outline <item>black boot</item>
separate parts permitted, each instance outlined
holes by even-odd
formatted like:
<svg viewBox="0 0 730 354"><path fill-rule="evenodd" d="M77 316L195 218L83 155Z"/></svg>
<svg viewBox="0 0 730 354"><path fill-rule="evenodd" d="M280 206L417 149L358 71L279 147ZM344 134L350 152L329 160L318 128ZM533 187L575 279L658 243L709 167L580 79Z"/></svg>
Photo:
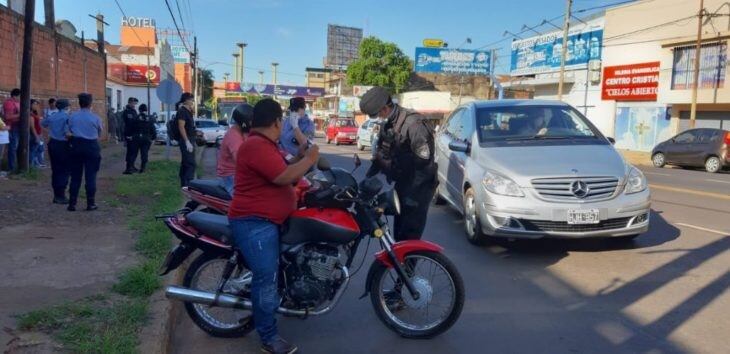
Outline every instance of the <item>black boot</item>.
<svg viewBox="0 0 730 354"><path fill-rule="evenodd" d="M57 192L55 193L54 194L53 203L56 204L68 205L69 201L65 196L65 193L63 192Z"/></svg>

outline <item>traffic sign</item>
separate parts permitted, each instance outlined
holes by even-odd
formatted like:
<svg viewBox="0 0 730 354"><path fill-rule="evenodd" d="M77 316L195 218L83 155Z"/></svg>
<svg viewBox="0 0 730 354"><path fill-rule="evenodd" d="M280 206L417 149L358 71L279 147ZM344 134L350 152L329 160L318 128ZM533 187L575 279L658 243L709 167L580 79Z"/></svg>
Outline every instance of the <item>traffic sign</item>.
<svg viewBox="0 0 730 354"><path fill-rule="evenodd" d="M423 45L424 47L435 48L439 48L444 47L445 43L443 40L439 39L424 39L423 41Z"/></svg>
<svg viewBox="0 0 730 354"><path fill-rule="evenodd" d="M182 89L180 85L175 80L166 79L162 80L156 90L157 97L159 98L162 103L172 105L178 102L182 94Z"/></svg>

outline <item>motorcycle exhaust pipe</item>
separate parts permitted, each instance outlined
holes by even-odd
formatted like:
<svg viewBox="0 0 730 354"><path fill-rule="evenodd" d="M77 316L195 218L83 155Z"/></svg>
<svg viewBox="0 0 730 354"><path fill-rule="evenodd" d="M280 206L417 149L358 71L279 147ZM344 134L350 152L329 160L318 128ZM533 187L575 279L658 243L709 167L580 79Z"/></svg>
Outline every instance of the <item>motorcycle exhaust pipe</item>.
<svg viewBox="0 0 730 354"><path fill-rule="evenodd" d="M211 292L197 290L175 286L168 286L165 293L167 298L181 301L201 304L211 306L249 310L253 309L250 301L232 295L222 294L216 295L215 293Z"/></svg>

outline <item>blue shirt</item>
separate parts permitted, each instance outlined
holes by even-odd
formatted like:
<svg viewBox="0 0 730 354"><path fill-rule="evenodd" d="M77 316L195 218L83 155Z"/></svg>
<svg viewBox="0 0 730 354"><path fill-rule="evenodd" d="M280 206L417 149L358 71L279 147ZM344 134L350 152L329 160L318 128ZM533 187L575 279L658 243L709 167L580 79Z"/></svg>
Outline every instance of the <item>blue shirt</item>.
<svg viewBox="0 0 730 354"><path fill-rule="evenodd" d="M85 108L73 113L69 119L69 130L73 137L91 140L97 140L102 130L102 124L101 119L87 108Z"/></svg>
<svg viewBox="0 0 730 354"><path fill-rule="evenodd" d="M66 111L59 111L45 118L41 122L42 126L49 129L49 135L51 139L66 141L66 134L68 131L68 124L69 116Z"/></svg>
<svg viewBox="0 0 730 354"><path fill-rule="evenodd" d="M285 119L280 142L280 144L285 151L294 156L298 155L299 147L296 141L293 124L291 124L291 119ZM315 128L314 122L306 115L298 118L297 124L302 133L310 140L314 138Z"/></svg>

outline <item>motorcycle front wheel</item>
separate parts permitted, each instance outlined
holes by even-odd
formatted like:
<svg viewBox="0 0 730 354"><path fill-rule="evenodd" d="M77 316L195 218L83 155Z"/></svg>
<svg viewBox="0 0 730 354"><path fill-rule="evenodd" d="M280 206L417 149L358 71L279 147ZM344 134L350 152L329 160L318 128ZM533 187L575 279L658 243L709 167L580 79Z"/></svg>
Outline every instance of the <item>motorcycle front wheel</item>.
<svg viewBox="0 0 730 354"><path fill-rule="evenodd" d="M252 312L245 310L217 307L188 302L184 302L185 309L189 316L198 327L213 337L232 338L243 337L254 329ZM192 262L184 277L183 286L192 289L210 292L216 292L229 258L216 254L203 253ZM238 296L248 294L251 277L251 273L248 269L237 267L224 287L222 292Z"/></svg>
<svg viewBox="0 0 730 354"><path fill-rule="evenodd" d="M448 330L457 320L462 312L464 301L464 291L463 280L453 264L448 258L439 253L427 251L416 251L405 256L404 265L413 285L420 295L418 299L414 298L400 279L395 269L377 263L369 289L371 300L377 315L384 324L403 337L410 338L431 338Z"/></svg>

